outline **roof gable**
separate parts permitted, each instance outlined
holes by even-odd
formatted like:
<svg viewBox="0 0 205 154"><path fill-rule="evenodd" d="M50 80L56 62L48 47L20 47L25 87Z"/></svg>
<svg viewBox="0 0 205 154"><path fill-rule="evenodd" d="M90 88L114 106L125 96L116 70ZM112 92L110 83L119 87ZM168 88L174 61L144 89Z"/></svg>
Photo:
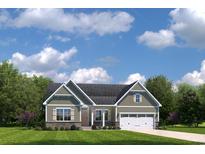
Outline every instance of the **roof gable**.
<svg viewBox="0 0 205 154"><path fill-rule="evenodd" d="M81 100L86 100L92 104L90 105L111 105L115 106L132 90L144 90L160 107L161 105L157 100L141 83L137 81L132 83L132 84L127 85L123 84L86 84L80 83L76 84L76 83L70 80L65 84L60 84L64 86L63 88L67 89L70 93L76 97L82 104L84 102ZM59 83L55 83L51 85L49 85L48 90L48 95L52 96L57 90L55 89L59 89L60 85Z"/></svg>
<svg viewBox="0 0 205 154"><path fill-rule="evenodd" d="M122 99L126 96L127 96L128 93L132 90L144 90L151 98L152 99L155 101L157 105L161 107L161 105L157 99L142 85L139 81L137 81L133 83L128 87L130 88L126 91L127 92L123 94L121 98L120 96L120 100L119 98L118 101L114 104L117 105L118 105Z"/></svg>
<svg viewBox="0 0 205 154"><path fill-rule="evenodd" d="M53 87L54 88L58 87L56 90L55 91L53 90L55 89L49 89L51 93L51 91L54 91L47 99L43 102L43 105L47 105L48 101L63 88L66 88L63 90L67 90L69 93L67 94L72 94L70 95L75 96L73 97L79 101L81 105L86 105L71 91L64 83L59 86L59 87L57 86L60 84L55 84L50 86L49 88Z"/></svg>

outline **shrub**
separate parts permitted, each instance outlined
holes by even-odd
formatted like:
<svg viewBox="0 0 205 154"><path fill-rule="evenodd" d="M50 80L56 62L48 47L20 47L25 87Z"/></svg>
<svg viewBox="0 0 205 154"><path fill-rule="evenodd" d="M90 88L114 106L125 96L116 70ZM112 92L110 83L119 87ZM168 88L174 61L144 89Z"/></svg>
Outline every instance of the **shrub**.
<svg viewBox="0 0 205 154"><path fill-rule="evenodd" d="M91 129L92 128L94 130L98 129L97 128L96 125L92 125Z"/></svg>
<svg viewBox="0 0 205 154"><path fill-rule="evenodd" d="M46 130L50 130L49 131L53 130L52 127L46 127Z"/></svg>
<svg viewBox="0 0 205 154"><path fill-rule="evenodd" d="M108 129L112 129L112 126L110 125L109 124Z"/></svg>
<svg viewBox="0 0 205 154"><path fill-rule="evenodd" d="M17 118L19 123L24 126L27 127L34 126L35 125L35 121L36 115L34 112L25 111L27 112L22 112Z"/></svg>
<svg viewBox="0 0 205 154"><path fill-rule="evenodd" d="M57 131L58 129L58 127L54 127L54 130Z"/></svg>
<svg viewBox="0 0 205 154"><path fill-rule="evenodd" d="M67 127L65 127L65 130L71 130Z"/></svg>
<svg viewBox="0 0 205 154"><path fill-rule="evenodd" d="M61 126L60 128L61 132L63 130L65 130L64 127Z"/></svg>
<svg viewBox="0 0 205 154"><path fill-rule="evenodd" d="M112 129L116 129L116 127L114 126L112 126Z"/></svg>
<svg viewBox="0 0 205 154"><path fill-rule="evenodd" d="M100 126L98 126L97 129L102 129L102 127Z"/></svg>
<svg viewBox="0 0 205 154"><path fill-rule="evenodd" d="M105 125L103 128L104 130L108 128L106 127Z"/></svg>
<svg viewBox="0 0 205 154"><path fill-rule="evenodd" d="M116 127L116 129L120 130L121 128L120 127Z"/></svg>
<svg viewBox="0 0 205 154"><path fill-rule="evenodd" d="M33 129L38 130L42 130L44 128L37 126Z"/></svg>
<svg viewBox="0 0 205 154"><path fill-rule="evenodd" d="M80 127L76 127L76 130L81 130L81 128Z"/></svg>
<svg viewBox="0 0 205 154"><path fill-rule="evenodd" d="M71 130L77 130L76 124L75 126L74 123L71 127Z"/></svg>

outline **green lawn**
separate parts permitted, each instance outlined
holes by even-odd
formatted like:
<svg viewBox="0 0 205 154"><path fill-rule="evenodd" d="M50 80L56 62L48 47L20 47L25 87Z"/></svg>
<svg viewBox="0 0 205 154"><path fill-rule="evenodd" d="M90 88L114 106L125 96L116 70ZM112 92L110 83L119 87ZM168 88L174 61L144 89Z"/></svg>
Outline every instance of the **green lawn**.
<svg viewBox="0 0 205 154"><path fill-rule="evenodd" d="M98 130L94 131L44 131L20 128L15 127L11 128L1 127L0 130L0 144L55 144L68 144L80 145L78 144L85 145L119 145L117 144L126 145L124 144L131 145L147 145L152 144L157 145L162 144L166 144L170 145L175 144L199 144L199 143L180 140L175 139L150 135L139 133L132 132L119 130L108 130L102 131Z"/></svg>
<svg viewBox="0 0 205 154"><path fill-rule="evenodd" d="M193 127L189 127L185 125L178 124L173 126L168 126L167 125L166 130L176 131L183 132L194 133L201 134L205 134L205 121L204 123L200 124L198 128Z"/></svg>

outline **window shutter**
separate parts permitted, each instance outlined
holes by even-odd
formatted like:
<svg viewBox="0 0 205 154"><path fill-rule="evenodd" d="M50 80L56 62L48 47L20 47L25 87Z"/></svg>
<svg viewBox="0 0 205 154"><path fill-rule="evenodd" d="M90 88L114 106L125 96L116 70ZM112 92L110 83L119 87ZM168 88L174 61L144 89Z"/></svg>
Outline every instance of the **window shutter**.
<svg viewBox="0 0 205 154"><path fill-rule="evenodd" d="M140 95L140 102L142 102L142 95Z"/></svg>
<svg viewBox="0 0 205 154"><path fill-rule="evenodd" d="M71 119L73 122L74 118L74 109L71 109Z"/></svg>
<svg viewBox="0 0 205 154"><path fill-rule="evenodd" d="M53 121L56 121L56 109L54 107L53 112Z"/></svg>

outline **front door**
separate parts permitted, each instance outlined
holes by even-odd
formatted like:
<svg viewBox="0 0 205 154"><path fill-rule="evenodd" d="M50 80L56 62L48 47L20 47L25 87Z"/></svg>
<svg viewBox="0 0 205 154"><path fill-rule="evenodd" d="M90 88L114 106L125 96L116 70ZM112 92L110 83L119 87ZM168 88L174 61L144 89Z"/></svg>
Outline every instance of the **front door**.
<svg viewBox="0 0 205 154"><path fill-rule="evenodd" d="M89 115L88 108L82 108L81 111L82 113L81 114L82 126L89 126Z"/></svg>

